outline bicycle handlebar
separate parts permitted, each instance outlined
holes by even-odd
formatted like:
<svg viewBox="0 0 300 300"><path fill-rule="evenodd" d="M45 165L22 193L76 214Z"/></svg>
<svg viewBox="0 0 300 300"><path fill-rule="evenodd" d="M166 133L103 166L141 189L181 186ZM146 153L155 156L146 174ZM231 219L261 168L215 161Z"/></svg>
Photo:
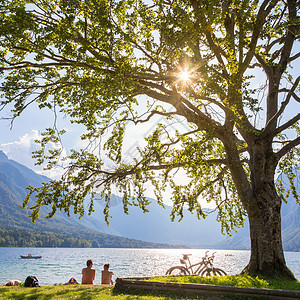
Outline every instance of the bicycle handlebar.
<svg viewBox="0 0 300 300"><path fill-rule="evenodd" d="M211 256L208 256L209 250L208 251L207 250L202 258L202 262L206 261L212 263L213 259L214 261L215 253L217 252L213 252ZM180 260L181 263L186 263L185 261L189 259L189 256L193 255L191 254L182 254L183 256L183 260Z"/></svg>

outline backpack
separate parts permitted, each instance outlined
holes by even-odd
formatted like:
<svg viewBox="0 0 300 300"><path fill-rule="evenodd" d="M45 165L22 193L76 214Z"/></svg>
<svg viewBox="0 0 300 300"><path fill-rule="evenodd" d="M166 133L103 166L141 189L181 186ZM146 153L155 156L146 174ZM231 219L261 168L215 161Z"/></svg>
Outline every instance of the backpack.
<svg viewBox="0 0 300 300"><path fill-rule="evenodd" d="M38 284L38 279L34 276L28 276L25 281L24 283L24 287L40 287L39 282Z"/></svg>
<svg viewBox="0 0 300 300"><path fill-rule="evenodd" d="M67 284L78 284L78 283L75 278L72 277L68 282Z"/></svg>

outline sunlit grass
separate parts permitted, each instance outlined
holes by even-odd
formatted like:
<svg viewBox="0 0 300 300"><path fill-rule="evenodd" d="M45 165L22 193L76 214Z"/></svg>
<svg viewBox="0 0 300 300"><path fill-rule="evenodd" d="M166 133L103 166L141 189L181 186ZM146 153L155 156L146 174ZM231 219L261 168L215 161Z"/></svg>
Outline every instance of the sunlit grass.
<svg viewBox="0 0 300 300"><path fill-rule="evenodd" d="M204 296L190 295L186 295L175 292L146 291L127 288L119 290L111 286L89 285L62 285L60 286L47 286L39 288L11 287L0 287L0 299L18 299L16 300L31 299L55 300L62 299L84 299L91 300L95 299L112 300L135 300L139 299L144 300L177 300L208 299ZM175 277L171 276L155 277L148 280L168 282L193 283L220 285L245 287L294 290L300 290L300 282L285 281L279 280L273 280L257 277L253 277L246 275L233 275L235 276L212 277L185 276ZM239 299L239 297L227 296L229 297L224 296L224 299Z"/></svg>
<svg viewBox="0 0 300 300"><path fill-rule="evenodd" d="M6 300L11 299L24 300L34 299L41 300L59 300L72 299L92 300L96 299L107 300L165 300L182 300L205 299L201 296L189 295L179 295L173 292L162 293L158 291L150 292L139 290L138 291L129 289L118 290L112 287L106 287L94 285L95 286L89 285L62 285L60 286L47 286L39 288L11 287L0 287L0 300Z"/></svg>
<svg viewBox="0 0 300 300"><path fill-rule="evenodd" d="M215 276L211 277L187 276L180 276L176 277L170 276L156 277L152 279L148 279L148 280L168 282L193 283L206 284L220 285L231 286L245 287L262 288L276 289L293 290L300 290L300 282L287 281L262 278L263 277L252 277L248 275L235 275L231 276L223 276L219 277Z"/></svg>

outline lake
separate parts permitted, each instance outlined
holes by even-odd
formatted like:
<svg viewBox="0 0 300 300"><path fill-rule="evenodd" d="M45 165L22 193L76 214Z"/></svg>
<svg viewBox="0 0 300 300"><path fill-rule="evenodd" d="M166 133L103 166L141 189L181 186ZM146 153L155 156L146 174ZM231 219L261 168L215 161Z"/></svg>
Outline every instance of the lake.
<svg viewBox="0 0 300 300"><path fill-rule="evenodd" d="M179 259L185 254L193 254L190 258L193 263L199 262L207 249L128 249L120 248L116 249L108 248L0 248L0 284L3 284L9 280L14 279L24 281L27 276L32 275L37 277L41 286L50 285L57 283L65 283L73 276L80 284L81 280L81 269L86 266L86 259L92 259L96 270L95 284L100 284L100 276L104 263L110 263L110 270L114 272L113 281L118 277L164 275L167 269L175 265L180 265ZM214 266L219 267L226 271L228 275L238 274L248 262L250 253L249 251L229 250L209 250L211 254L216 251L215 257ZM299 281L300 279L300 252L285 252L285 256L287 264ZM21 259L19 255L26 255L31 252L34 255L42 255L42 259Z"/></svg>

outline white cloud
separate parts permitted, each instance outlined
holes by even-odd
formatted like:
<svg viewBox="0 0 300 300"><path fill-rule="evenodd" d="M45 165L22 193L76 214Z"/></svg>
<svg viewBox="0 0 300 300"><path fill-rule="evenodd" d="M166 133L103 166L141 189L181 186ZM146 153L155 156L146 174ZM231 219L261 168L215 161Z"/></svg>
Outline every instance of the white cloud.
<svg viewBox="0 0 300 300"><path fill-rule="evenodd" d="M51 178L59 178L63 172L63 168L59 167L52 170L44 170L42 165L35 165L35 161L32 157L32 153L40 148L34 141L42 137L41 136L38 130L31 130L31 131L18 138L18 140L6 143L0 145L1 150L11 159L16 161L22 164L31 169L35 172L39 174L44 175ZM51 144L52 148L57 148L57 145ZM64 149L62 155L65 157L66 153Z"/></svg>
<svg viewBox="0 0 300 300"><path fill-rule="evenodd" d="M29 133L27 133L19 138L17 141L10 142L1 144L0 146L2 150L6 153L9 158L17 161L31 168L33 168L32 167L34 163L33 159L31 157L31 152L37 150L37 145L33 142L41 136L37 130L33 130Z"/></svg>
<svg viewBox="0 0 300 300"><path fill-rule="evenodd" d="M39 147L34 141L41 138L40 132L37 130L31 130L30 132L25 134L14 141L0 144L0 148L9 158L18 162L33 170L35 172L53 179L58 179L64 172L63 166L67 165L69 161L60 162L61 166L50 170L44 170L43 166L39 166L35 165L35 161L32 157L32 152L38 150ZM130 153L127 152L128 158L132 158L133 153L135 146L143 146L144 142L141 136L145 136L144 132L148 130L148 132L150 127L143 124L138 130L131 130L126 141L126 146ZM186 184L188 180L184 172L177 172L176 179L182 184ZM155 198L152 185L149 183L145 185L146 193L147 197ZM172 203L170 201L171 191L169 187L164 194L165 204L171 205ZM86 141L81 141L77 136L73 141L77 147L85 146ZM68 155L64 147L62 152L61 157L65 157ZM57 145L52 144L52 149L57 148ZM113 191L117 194L119 192Z"/></svg>

